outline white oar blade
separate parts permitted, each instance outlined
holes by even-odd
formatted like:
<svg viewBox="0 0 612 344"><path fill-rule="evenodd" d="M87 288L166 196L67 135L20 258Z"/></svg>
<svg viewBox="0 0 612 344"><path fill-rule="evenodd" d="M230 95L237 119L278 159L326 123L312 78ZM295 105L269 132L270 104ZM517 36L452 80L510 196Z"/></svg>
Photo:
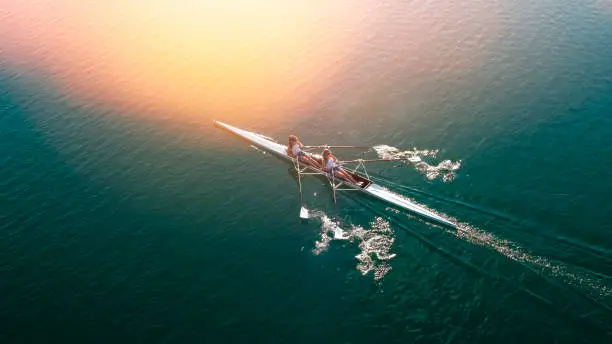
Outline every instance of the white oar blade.
<svg viewBox="0 0 612 344"><path fill-rule="evenodd" d="M336 227L334 230L334 239L341 240L346 240L348 239L348 235L339 227Z"/></svg>
<svg viewBox="0 0 612 344"><path fill-rule="evenodd" d="M304 219L308 219L309 217L309 210L302 206L300 210L300 218Z"/></svg>

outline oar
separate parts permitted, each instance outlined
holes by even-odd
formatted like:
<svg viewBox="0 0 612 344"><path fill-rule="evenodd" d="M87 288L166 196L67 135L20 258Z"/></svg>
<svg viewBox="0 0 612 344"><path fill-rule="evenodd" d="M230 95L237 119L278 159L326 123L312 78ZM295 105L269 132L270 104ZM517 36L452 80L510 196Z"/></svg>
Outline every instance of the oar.
<svg viewBox="0 0 612 344"><path fill-rule="evenodd" d="M317 145L313 146L304 146L304 148L329 148L348 149L366 149L373 148L370 146L339 146L321 145Z"/></svg>
<svg viewBox="0 0 612 344"><path fill-rule="evenodd" d="M361 159L344 161L337 162L340 164L352 163L369 162L380 162L399 161L403 161L418 162L422 160L418 157L412 157L408 158L404 158L386 159Z"/></svg>
<svg viewBox="0 0 612 344"><path fill-rule="evenodd" d="M335 177L333 171L331 171L331 183L333 194L334 207L337 208L336 190Z"/></svg>
<svg viewBox="0 0 612 344"><path fill-rule="evenodd" d="M308 209L306 209L303 205L303 196L301 180L301 175L299 162L296 158L295 163L295 167L297 171L298 176L298 180L300 196L300 218L304 219L308 219L309 217Z"/></svg>

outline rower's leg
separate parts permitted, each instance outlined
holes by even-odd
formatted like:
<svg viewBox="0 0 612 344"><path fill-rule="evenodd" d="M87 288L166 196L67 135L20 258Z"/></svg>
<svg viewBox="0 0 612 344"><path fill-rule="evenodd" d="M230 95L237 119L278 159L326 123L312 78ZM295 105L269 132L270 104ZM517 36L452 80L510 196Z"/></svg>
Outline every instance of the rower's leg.
<svg viewBox="0 0 612 344"><path fill-rule="evenodd" d="M316 168L321 168L320 164L312 157L308 155L305 154L303 157L304 157L304 161L305 160L312 166Z"/></svg>
<svg viewBox="0 0 612 344"><path fill-rule="evenodd" d="M317 160L310 156L308 156L309 158L312 162L314 167L318 168L319 169L323 168L322 167Z"/></svg>
<svg viewBox="0 0 612 344"><path fill-rule="evenodd" d="M300 162L305 163L303 164L308 165L312 166L312 162L307 158L309 157L305 156L305 155L300 158Z"/></svg>
<svg viewBox="0 0 612 344"><path fill-rule="evenodd" d="M346 180L352 183L353 184L357 184L356 180L349 174L343 169L341 169L336 172L339 172L340 176L344 178Z"/></svg>
<svg viewBox="0 0 612 344"><path fill-rule="evenodd" d="M298 164L299 167L299 163L306 164L304 165L308 165L310 164L305 157L306 156L298 156L296 160L296 161Z"/></svg>

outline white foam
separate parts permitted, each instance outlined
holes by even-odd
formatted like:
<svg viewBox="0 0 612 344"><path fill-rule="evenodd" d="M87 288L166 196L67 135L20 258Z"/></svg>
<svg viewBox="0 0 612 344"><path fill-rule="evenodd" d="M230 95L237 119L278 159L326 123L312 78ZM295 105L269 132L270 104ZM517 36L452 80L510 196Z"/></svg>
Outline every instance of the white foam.
<svg viewBox="0 0 612 344"><path fill-rule="evenodd" d="M402 151L395 147L384 145L379 145L372 148L376 151L379 158L384 159L406 159L408 160L407 164L412 165L429 180L433 180L439 178L444 182L452 182L456 177L456 171L460 169L461 165L461 161L444 160L436 164L430 164L423 159L430 158L429 160L437 157L439 150L431 150L414 148L411 150L406 150Z"/></svg>
<svg viewBox="0 0 612 344"><path fill-rule="evenodd" d="M371 272L375 280L380 280L392 269L389 261L396 257L396 253L391 253L392 246L394 242L394 237L388 221L378 217L371 221L367 230L361 226L350 225L350 228L342 228L341 223L331 219L327 216L319 212L322 223L321 228L321 238L315 242L313 253L318 255L327 250L333 240L344 240L358 245L360 252L355 257L358 261L356 267L364 276Z"/></svg>

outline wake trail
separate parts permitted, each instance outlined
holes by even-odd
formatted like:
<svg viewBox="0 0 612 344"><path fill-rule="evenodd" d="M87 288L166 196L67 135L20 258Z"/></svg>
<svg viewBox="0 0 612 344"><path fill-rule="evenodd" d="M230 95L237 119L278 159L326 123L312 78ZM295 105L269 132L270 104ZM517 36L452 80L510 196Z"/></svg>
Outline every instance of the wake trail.
<svg viewBox="0 0 612 344"><path fill-rule="evenodd" d="M582 291L581 295L612 314L612 308L605 303L599 302L612 297L612 288L605 282L608 278L586 272L573 269L568 265L560 262L556 262L548 258L536 255L529 252L514 242L498 237L493 234L471 226L467 224L461 224L458 230L454 231L445 229L445 232L472 244L493 250L499 253L509 259L520 263L542 277L548 277L556 281L562 280L567 285Z"/></svg>
<svg viewBox="0 0 612 344"><path fill-rule="evenodd" d="M534 223L513 216L508 214L447 197L423 191L416 188L399 184L379 176L375 173L369 173L377 178L377 182L384 186L391 186L429 197L446 203L460 206L477 212L481 214L486 214L505 221L516 224L518 229L525 228L535 228L539 226ZM559 243L580 251L596 256L600 259L604 259L606 264L612 265L612 254L602 249L584 243L578 242L572 239L558 236L554 236L541 231L537 231L538 235L534 235L534 231L520 230L524 233L537 238L544 238L555 243Z"/></svg>

